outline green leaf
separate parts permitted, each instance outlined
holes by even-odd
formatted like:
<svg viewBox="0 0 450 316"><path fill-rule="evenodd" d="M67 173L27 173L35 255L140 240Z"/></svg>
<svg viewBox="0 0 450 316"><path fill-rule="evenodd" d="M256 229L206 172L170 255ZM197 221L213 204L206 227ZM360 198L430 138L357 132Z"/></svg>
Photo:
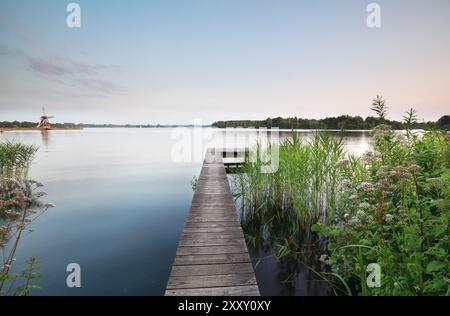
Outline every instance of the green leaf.
<svg viewBox="0 0 450 316"><path fill-rule="evenodd" d="M434 237L438 237L439 236L445 232L447 231L448 227L447 225L443 224L439 225L434 225L432 229L431 228L431 232Z"/></svg>
<svg viewBox="0 0 450 316"><path fill-rule="evenodd" d="M321 224L322 223L316 223L311 226L311 230L314 232L319 232L323 230L323 228Z"/></svg>
<svg viewBox="0 0 450 316"><path fill-rule="evenodd" d="M433 272L437 271L445 267L446 265L445 263L438 261L431 261L427 266L426 271L429 275L432 271Z"/></svg>
<svg viewBox="0 0 450 316"><path fill-rule="evenodd" d="M284 257L288 256L291 252L289 248L287 247L289 246L281 246L278 251L276 255L278 259L282 259Z"/></svg>

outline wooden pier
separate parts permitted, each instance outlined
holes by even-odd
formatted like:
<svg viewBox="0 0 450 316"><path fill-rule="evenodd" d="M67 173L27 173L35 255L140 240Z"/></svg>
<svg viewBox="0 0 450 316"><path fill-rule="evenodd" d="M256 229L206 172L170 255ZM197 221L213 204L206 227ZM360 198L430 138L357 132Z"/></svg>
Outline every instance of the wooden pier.
<svg viewBox="0 0 450 316"><path fill-rule="evenodd" d="M196 187L192 203L178 247L165 294L167 296L256 296L260 295L252 265L227 178L222 153L210 148L207 153Z"/></svg>

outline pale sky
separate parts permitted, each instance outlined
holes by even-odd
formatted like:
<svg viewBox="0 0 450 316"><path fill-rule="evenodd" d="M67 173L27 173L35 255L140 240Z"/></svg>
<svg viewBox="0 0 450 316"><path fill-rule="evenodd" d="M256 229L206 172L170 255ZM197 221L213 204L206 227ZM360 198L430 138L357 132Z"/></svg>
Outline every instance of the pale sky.
<svg viewBox="0 0 450 316"><path fill-rule="evenodd" d="M81 11L81 29L71 29L66 26L66 5L72 1L52 0L0 0L0 120L37 121L43 106L56 117L55 122L162 124L191 124L197 119L207 124L217 120L236 119L262 119L279 116L286 117L319 118L346 114L368 116L371 98L383 93L390 108L390 118L400 119L403 112L412 106L418 110L420 118L433 121L450 112L450 0L398 0L376 1L381 7L381 28L368 28L366 6L373 1L355 0L330 1L312 0L93 0L79 0Z"/></svg>

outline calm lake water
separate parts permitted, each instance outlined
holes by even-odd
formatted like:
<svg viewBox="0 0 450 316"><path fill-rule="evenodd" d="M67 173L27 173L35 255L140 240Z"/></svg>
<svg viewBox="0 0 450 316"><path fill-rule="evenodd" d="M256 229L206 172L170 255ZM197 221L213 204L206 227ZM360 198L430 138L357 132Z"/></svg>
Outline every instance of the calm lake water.
<svg viewBox="0 0 450 316"><path fill-rule="evenodd" d="M77 131L52 131L45 133L37 131L9 132L0 134L0 141L14 140L39 146L39 151L30 171L30 178L42 182L48 195L42 200L57 205L29 226L34 231L21 238L13 271L23 270L26 259L32 256L37 256L42 277L38 284L44 288L34 291L33 295L163 295L180 236L193 194L190 181L200 173L204 148L214 146L228 146L236 142L239 148L247 145L245 130L224 135L224 131L210 128L195 128L161 129L88 129ZM322 294L306 286L293 288L279 277L280 268L275 261L257 266L257 277L263 295L299 294L303 295ZM349 152L360 154L368 149L369 134L365 132L347 132L343 138ZM72 289L66 286L66 268L69 263L78 263L82 270L82 288ZM192 151L186 151L186 147L192 148L186 143L195 145ZM304 130L301 134L307 137L311 133ZM281 132L280 138L287 137L288 133Z"/></svg>

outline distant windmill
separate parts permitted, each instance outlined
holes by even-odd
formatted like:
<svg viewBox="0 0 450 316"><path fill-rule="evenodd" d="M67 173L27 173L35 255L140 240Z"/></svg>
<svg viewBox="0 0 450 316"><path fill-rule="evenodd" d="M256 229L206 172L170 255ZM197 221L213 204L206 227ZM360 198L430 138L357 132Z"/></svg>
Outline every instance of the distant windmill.
<svg viewBox="0 0 450 316"><path fill-rule="evenodd" d="M45 108L42 109L43 113L41 117L40 116L40 121L37 127L38 128L46 130L50 129L51 127L49 120L50 119L55 117L53 116L48 116L45 111Z"/></svg>

